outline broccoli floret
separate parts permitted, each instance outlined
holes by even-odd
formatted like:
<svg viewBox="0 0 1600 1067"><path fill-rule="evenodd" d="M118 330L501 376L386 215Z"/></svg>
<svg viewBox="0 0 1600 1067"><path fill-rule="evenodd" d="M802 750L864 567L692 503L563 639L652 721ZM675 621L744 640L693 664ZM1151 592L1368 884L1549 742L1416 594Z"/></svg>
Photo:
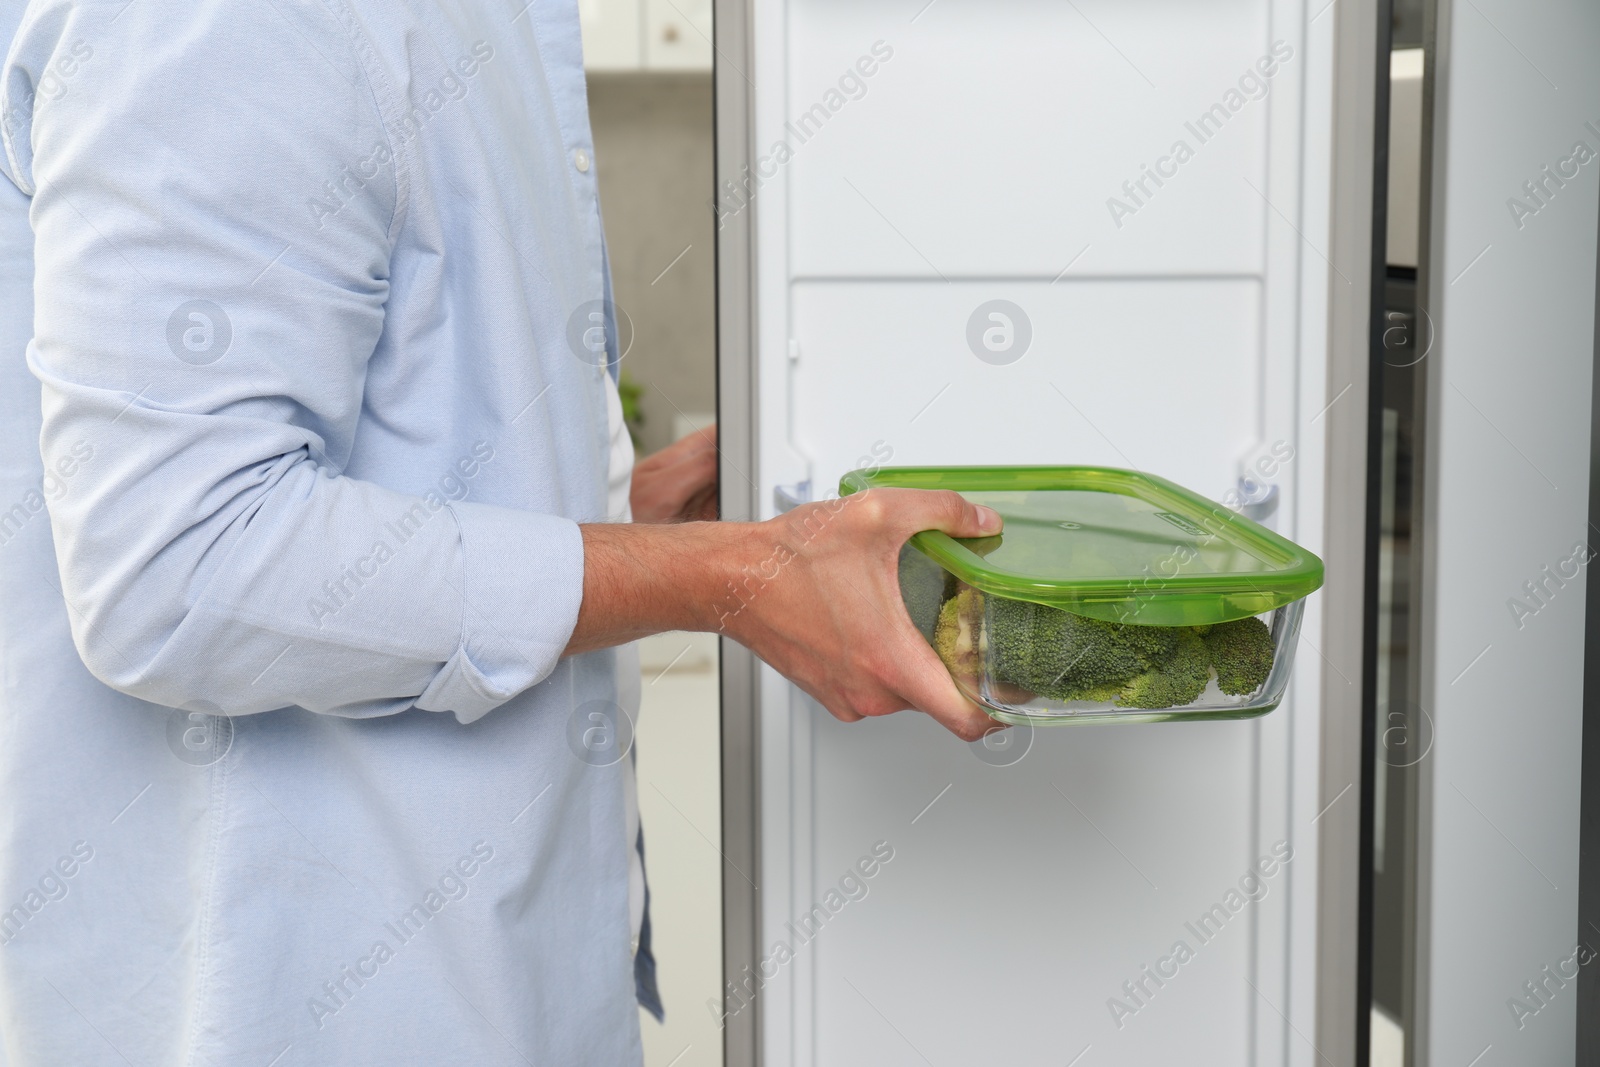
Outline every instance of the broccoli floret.
<svg viewBox="0 0 1600 1067"><path fill-rule="evenodd" d="M1033 700L1037 694L1030 690L993 675L980 684L979 676L987 645L984 623L985 598L979 591L958 583L960 589L941 608L935 632L934 649L950 671L953 679L975 699L1021 705Z"/></svg>
<svg viewBox="0 0 1600 1067"><path fill-rule="evenodd" d="M985 638L995 678L1056 699L1095 699L1099 692L1118 687L1169 655L1177 638L1164 628L1128 626L1094 620L1056 608L1025 601L995 598Z"/></svg>
<svg viewBox="0 0 1600 1067"><path fill-rule="evenodd" d="M1205 633L1203 640L1210 664L1216 671L1219 690L1228 695L1246 695L1259 689L1266 680L1272 668L1275 652L1269 629L1258 617L1248 618L1214 625Z"/></svg>
<svg viewBox="0 0 1600 1067"><path fill-rule="evenodd" d="M1123 684L1112 684L1071 692L1061 699L1081 700L1098 703L1110 703L1116 700L1122 694Z"/></svg>
<svg viewBox="0 0 1600 1067"><path fill-rule="evenodd" d="M1138 654L1153 663L1161 661L1173 653L1177 645L1179 633L1189 628L1179 628L1158 626L1130 625L1118 626L1118 632Z"/></svg>
<svg viewBox="0 0 1600 1067"><path fill-rule="evenodd" d="M1161 709L1192 703L1204 690L1210 678L1209 662L1206 645L1191 628L1177 628L1170 631L1174 636L1174 645L1172 653L1151 669L1135 677L1122 688L1116 703L1124 707L1146 709Z"/></svg>

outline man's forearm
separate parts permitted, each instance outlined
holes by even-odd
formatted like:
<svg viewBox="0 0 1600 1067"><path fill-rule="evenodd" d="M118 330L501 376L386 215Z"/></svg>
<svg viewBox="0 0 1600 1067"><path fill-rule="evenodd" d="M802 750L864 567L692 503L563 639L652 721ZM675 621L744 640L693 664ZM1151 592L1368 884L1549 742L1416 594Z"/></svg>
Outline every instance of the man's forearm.
<svg viewBox="0 0 1600 1067"><path fill-rule="evenodd" d="M565 651L575 654L616 645L665 630L717 631L729 594L729 585L752 556L762 526L751 523L696 522L667 525L643 524L594 524L581 526L584 548L583 596L576 626Z"/></svg>
<svg viewBox="0 0 1600 1067"><path fill-rule="evenodd" d="M897 559L907 539L921 530L939 530L957 538L995 535L1002 529L999 515L949 492L887 488L805 505L762 523L695 522L672 525L581 525L584 553L583 599L567 653L580 653L622 643L657 632L680 629L718 632L735 639L845 722L917 707L968 741L995 727L992 720L962 695L926 639L913 626L901 601Z"/></svg>

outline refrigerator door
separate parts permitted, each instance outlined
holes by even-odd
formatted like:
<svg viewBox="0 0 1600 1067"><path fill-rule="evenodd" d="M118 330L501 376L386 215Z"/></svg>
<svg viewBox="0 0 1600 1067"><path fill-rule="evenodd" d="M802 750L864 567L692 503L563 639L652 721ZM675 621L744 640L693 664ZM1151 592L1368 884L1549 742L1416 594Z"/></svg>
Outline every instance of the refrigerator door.
<svg viewBox="0 0 1600 1067"><path fill-rule="evenodd" d="M748 112L719 111L723 438L725 492L760 519L831 488L847 470L869 465L1089 464L1144 470L1242 507L1282 534L1320 553L1326 388L1327 229L1332 19L1285 0L1139 3L793 0L783 5L718 4L719 100L743 99ZM769 1067L990 1062L1013 1064L1311 1063L1313 1031L1320 626L1314 598L1288 700L1262 720L1011 732L988 744L964 745L915 712L845 726L764 666L725 667L725 841L730 861L728 991L729 1063L748 1039Z"/></svg>

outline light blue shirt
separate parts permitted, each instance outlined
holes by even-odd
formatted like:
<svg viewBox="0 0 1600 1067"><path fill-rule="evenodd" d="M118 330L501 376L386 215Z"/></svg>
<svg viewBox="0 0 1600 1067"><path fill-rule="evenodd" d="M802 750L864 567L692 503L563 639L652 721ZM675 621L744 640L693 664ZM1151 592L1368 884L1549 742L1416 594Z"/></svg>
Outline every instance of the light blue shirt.
<svg viewBox="0 0 1600 1067"><path fill-rule="evenodd" d="M612 653L560 659L580 605L583 559L577 523L606 516L606 371L584 334L608 289L574 0L112 0L0 6L0 39L11 39L0 92L0 457L0 1065L591 1064L638 1062L621 762L587 758L577 736L616 695Z"/></svg>

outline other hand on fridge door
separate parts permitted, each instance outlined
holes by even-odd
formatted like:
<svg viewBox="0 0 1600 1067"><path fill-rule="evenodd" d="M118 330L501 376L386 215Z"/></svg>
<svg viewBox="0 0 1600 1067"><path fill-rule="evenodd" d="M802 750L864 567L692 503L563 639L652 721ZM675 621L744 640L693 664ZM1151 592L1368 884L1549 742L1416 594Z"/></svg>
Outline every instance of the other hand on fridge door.
<svg viewBox="0 0 1600 1067"><path fill-rule="evenodd" d="M634 521L644 523L665 523L715 519L717 515L718 464L717 427L713 425L689 434L673 444L638 461L634 469L630 492L630 500Z"/></svg>

